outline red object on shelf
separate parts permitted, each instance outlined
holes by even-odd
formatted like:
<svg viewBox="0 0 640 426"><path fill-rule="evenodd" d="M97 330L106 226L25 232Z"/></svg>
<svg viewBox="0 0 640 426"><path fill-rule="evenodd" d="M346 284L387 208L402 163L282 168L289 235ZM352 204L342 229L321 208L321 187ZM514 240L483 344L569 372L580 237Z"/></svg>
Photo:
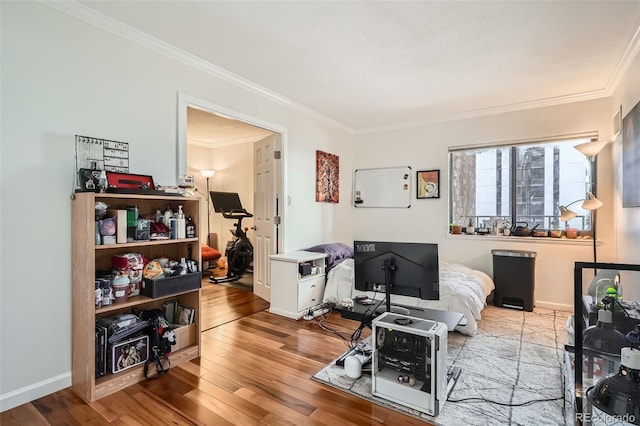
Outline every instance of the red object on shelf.
<svg viewBox="0 0 640 426"><path fill-rule="evenodd" d="M109 188L132 189L138 189L153 190L155 188L152 176L124 173L120 173L107 171L106 173L107 183Z"/></svg>

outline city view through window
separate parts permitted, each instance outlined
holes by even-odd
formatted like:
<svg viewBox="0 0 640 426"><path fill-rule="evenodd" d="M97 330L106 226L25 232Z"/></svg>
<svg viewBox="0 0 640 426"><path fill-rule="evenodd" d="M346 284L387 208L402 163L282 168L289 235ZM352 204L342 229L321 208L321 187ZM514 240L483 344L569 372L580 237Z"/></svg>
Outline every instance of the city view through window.
<svg viewBox="0 0 640 426"><path fill-rule="evenodd" d="M524 145L501 146L450 151L450 223L465 226L473 226L480 229L506 228L514 224L542 230L562 230L572 227L582 231L591 231L591 211L581 209L581 203L576 201L584 199L587 192L595 190L592 181L590 160L573 147L578 144L589 140L575 140L558 141ZM577 217L566 223L560 221L560 206L566 206L577 213Z"/></svg>

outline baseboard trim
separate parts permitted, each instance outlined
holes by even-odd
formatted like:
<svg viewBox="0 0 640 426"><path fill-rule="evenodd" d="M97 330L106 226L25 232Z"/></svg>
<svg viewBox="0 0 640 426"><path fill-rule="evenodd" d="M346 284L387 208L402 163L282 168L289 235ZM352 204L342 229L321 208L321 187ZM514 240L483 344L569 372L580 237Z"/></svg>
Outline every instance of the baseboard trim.
<svg viewBox="0 0 640 426"><path fill-rule="evenodd" d="M561 311L573 312L575 310L574 309L573 305L569 305L556 303L552 302L548 302L536 300L535 303L535 307L550 309Z"/></svg>
<svg viewBox="0 0 640 426"><path fill-rule="evenodd" d="M6 393L0 395L0 413L29 402L71 386L71 373L68 372Z"/></svg>

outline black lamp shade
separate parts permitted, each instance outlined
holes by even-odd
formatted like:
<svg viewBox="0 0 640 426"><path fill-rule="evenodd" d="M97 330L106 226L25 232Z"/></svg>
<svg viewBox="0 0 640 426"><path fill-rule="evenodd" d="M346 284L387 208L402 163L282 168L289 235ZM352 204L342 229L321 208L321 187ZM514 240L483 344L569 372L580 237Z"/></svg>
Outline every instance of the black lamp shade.
<svg viewBox="0 0 640 426"><path fill-rule="evenodd" d="M636 425L640 425L640 369L635 369L622 364L618 372L610 375L603 378L587 390L586 395L590 403L605 413L614 416L619 416L626 422ZM623 352L623 360L624 358L624 351L639 351L629 348L625 348Z"/></svg>
<svg viewBox="0 0 640 426"><path fill-rule="evenodd" d="M630 345L626 338L622 333L615 329L612 323L612 312L603 309L598 312L598 320L596 324L584 330L583 337L583 346L592 349L609 354L619 355L623 347Z"/></svg>

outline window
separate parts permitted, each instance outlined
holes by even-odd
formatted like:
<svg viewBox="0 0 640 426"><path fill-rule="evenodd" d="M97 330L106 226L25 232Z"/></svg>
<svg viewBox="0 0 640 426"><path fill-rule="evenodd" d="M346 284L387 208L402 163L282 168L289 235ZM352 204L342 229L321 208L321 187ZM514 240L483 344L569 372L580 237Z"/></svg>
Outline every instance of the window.
<svg viewBox="0 0 640 426"><path fill-rule="evenodd" d="M450 149L449 156L450 207L449 217L450 223L481 228L491 228L495 226L508 226L515 223L542 230L563 229L569 227L584 231L591 231L591 212L580 208L579 202L569 208L579 215L565 224L560 222L560 205L567 206L577 200L585 199L585 193L592 190L591 162L573 146L590 140L596 136L531 143L493 146L476 148Z"/></svg>

